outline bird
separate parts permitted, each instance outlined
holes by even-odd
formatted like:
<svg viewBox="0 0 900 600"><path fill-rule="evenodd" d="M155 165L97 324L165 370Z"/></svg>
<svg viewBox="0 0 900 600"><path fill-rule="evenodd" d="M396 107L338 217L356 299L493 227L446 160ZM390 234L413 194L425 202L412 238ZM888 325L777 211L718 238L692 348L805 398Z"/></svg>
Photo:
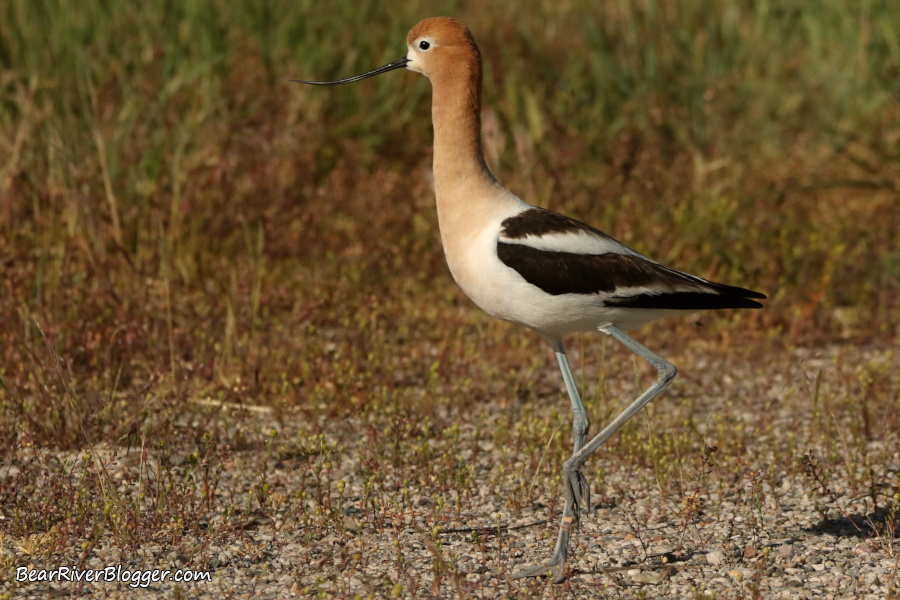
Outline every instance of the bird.
<svg viewBox="0 0 900 600"><path fill-rule="evenodd" d="M356 76L333 81L290 80L299 83L324 86L347 84L402 68L426 76L432 84L433 170L438 223L446 261L456 283L475 304L493 317L527 327L541 335L554 351L573 410L573 452L563 465L563 495L565 499L557 540L549 557L511 574L512 578L550 576L556 584L565 581L571 535L581 510L590 511L590 489L581 469L590 455L631 418L669 385L676 375L676 367L625 333L657 319L709 309L762 308L763 293L711 281L672 269L637 252L594 227L564 215L526 203L500 183L486 164L481 137L482 58L470 29L450 17L432 17L417 23L407 34L407 55L397 60ZM587 439L591 424L570 369L563 340L570 333L595 331L608 334L657 369L657 380L593 438Z"/></svg>

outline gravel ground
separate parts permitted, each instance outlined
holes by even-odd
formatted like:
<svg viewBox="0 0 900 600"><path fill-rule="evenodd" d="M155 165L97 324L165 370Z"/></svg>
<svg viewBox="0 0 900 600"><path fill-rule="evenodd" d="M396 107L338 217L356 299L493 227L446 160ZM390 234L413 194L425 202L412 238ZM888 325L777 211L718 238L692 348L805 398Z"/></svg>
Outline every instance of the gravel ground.
<svg viewBox="0 0 900 600"><path fill-rule="evenodd" d="M708 471L698 478L703 456L694 453L680 488L660 479L658 467L625 460L626 468L616 468L608 456L594 458L587 473L593 489L593 508L575 531L568 582L556 586L545 580L510 581L506 575L522 564L544 558L553 546L560 507L557 482L550 475L525 507L515 503L515 481L534 482L531 458L505 453L485 431L503 409L486 405L478 415L461 415L459 460L465 462L472 477L471 491L455 509L453 489L438 492L415 476L386 487L380 505L362 508L366 482L362 460L370 436L345 435L328 482L329 503L307 499L306 523L295 509L234 515L215 508L200 519L206 535L172 533L171 541L121 548L105 533L94 546L77 544L48 560L35 549L40 542L0 534L5 575L0 575L0 597L28 598L261 597L498 597L887 598L900 584L900 542L885 531L892 517L873 511L871 490L888 507L900 481L900 451L896 433L875 429L869 440L857 440L850 415L844 433L834 439L846 417L833 411L859 393L859 373L900 372L900 354L889 350L835 347L818 354L797 349L769 367L744 367L698 355L682 357L686 382L656 400L652 414L637 417L642 430L683 419L686 412L707 406L696 431L723 447L712 455ZM191 569L209 572L211 581L196 583L154 582L136 589L123 582L78 583L16 582L17 568L57 568L64 564L96 569L120 565L124 570ZM254 458L235 451L218 489L236 504L254 485ZM312 459L284 453L273 460L272 485L288 494L309 480ZM810 449L835 500L822 492L799 465L801 456ZM898 411L895 383L891 385L888 406L869 406L873 419L886 419ZM275 425L262 414L243 426L261 432ZM117 466L123 474L137 467L134 455ZM706 381L695 373L729 373L720 381ZM859 481L867 461L878 460L868 480ZM357 431L348 419L335 436ZM0 465L0 475L10 476L16 466ZM829 371L815 386L818 369Z"/></svg>

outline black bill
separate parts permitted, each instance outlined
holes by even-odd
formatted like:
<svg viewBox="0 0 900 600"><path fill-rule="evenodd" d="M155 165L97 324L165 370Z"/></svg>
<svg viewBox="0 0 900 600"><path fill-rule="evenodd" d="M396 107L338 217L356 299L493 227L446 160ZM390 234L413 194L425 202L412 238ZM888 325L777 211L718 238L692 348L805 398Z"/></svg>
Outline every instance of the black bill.
<svg viewBox="0 0 900 600"><path fill-rule="evenodd" d="M348 78L334 81L314 81L292 80L290 81L313 85L336 85L349 83L357 81L393 70L403 68L407 65L409 59L404 57L368 72Z"/></svg>

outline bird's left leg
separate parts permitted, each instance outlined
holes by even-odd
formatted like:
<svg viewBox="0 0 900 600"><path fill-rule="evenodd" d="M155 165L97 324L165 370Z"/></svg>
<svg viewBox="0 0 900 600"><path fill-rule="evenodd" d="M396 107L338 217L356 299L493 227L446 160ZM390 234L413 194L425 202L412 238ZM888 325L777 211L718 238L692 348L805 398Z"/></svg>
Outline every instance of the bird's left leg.
<svg viewBox="0 0 900 600"><path fill-rule="evenodd" d="M670 363L648 349L615 326L609 325L600 330L610 335L653 365L658 371L658 379L616 418L584 446L564 463L563 469L564 473L563 478L567 483L563 486L567 493L570 488L578 488L584 478L581 473L581 469L588 457L594 452L610 437L649 402L667 387L674 378L677 372L676 368Z"/></svg>

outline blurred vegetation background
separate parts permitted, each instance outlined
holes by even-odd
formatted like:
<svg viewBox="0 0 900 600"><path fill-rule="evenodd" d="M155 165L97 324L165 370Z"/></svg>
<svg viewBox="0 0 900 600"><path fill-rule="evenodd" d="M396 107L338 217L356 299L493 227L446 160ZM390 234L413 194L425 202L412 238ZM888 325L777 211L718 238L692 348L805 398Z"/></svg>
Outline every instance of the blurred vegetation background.
<svg viewBox="0 0 900 600"><path fill-rule="evenodd" d="M470 26L485 59L484 118L486 154L496 176L525 200L583 219L670 266L770 294L765 311L705 315L705 336L726 353L762 342L777 347L831 343L896 343L900 324L900 12L891 0L833 2L706 0L558 0L510 10L507 3L402 1L208 0L155 2L4 0L0 13L0 438L77 448L89 440L113 440L138 427L161 434L178 425L189 400L200 397L265 404L318 425L326 415L414 409L423 389L437 402L482 402L505 385L502 373L532 370L551 360L536 336L490 320L461 296L443 263L430 184L430 87L424 78L400 72L335 89L307 88L288 79L331 79L359 73L405 55L405 33L422 17L450 14ZM653 326L663 348L674 346L691 323L677 320Z"/></svg>

